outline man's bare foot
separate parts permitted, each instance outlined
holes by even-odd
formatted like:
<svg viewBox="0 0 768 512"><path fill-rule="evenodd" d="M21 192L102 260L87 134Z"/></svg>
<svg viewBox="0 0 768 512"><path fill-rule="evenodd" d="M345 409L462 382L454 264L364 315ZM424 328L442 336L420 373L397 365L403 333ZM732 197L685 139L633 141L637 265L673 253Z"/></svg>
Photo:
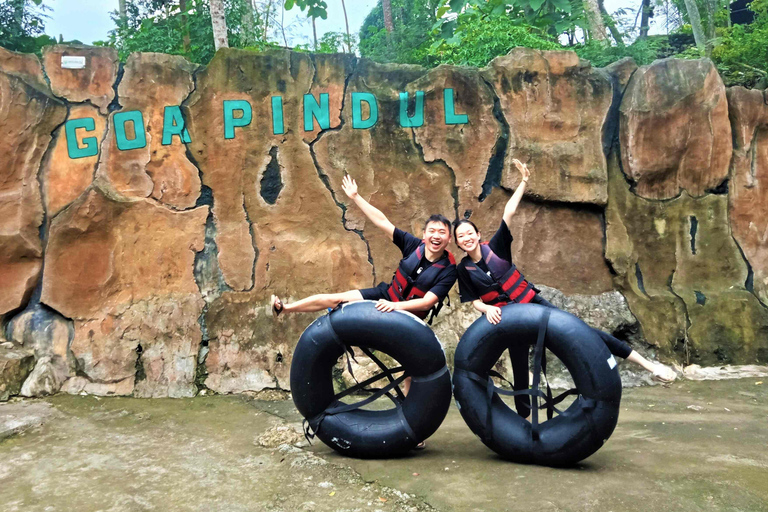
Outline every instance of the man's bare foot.
<svg viewBox="0 0 768 512"><path fill-rule="evenodd" d="M426 448L426 446L425 441L422 441L413 448L413 450L422 450Z"/></svg>
<svg viewBox="0 0 768 512"><path fill-rule="evenodd" d="M654 370L652 374L652 380L665 384L673 383L676 380L677 376L676 372L671 368L662 364L656 364Z"/></svg>
<svg viewBox="0 0 768 512"><path fill-rule="evenodd" d="M273 318L277 318L283 310L283 304L280 299L275 295L271 295L271 310Z"/></svg>

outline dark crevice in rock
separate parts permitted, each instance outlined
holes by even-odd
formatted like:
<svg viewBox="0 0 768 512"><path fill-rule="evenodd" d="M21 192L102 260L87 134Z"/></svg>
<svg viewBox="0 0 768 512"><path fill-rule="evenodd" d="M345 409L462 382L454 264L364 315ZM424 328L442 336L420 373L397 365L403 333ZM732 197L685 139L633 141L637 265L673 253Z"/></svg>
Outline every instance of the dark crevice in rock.
<svg viewBox="0 0 768 512"><path fill-rule="evenodd" d="M534 195L528 196L527 193L524 197L525 201L532 204L556 208L564 208L578 212L589 213L599 215L603 213L605 208L604 206L593 203L585 202L572 202L542 198L540 195ZM504 187L498 187L506 192L512 194L515 190L510 190Z"/></svg>
<svg viewBox="0 0 768 512"><path fill-rule="evenodd" d="M745 289L754 295L758 300L763 307L768 307L768 304L761 300L759 296L755 293L754 286L754 272L751 264L747 258L741 246L734 236L731 234L733 239L746 266L747 270L747 276L745 282Z"/></svg>
<svg viewBox="0 0 768 512"><path fill-rule="evenodd" d="M628 343L633 346L637 346L642 344L646 344L642 332L641 324L636 320L633 324L625 323L618 326L611 334L611 335L620 340Z"/></svg>
<svg viewBox="0 0 768 512"><path fill-rule="evenodd" d="M279 195L284 186L281 175L280 168L277 157L278 153L278 146L273 146L269 151L270 160L262 176L260 183L260 194L264 201L271 205L276 204Z"/></svg>
<svg viewBox="0 0 768 512"><path fill-rule="evenodd" d="M689 216L690 226L690 239L691 251L692 255L696 255L696 239L698 228L698 219L694 216Z"/></svg>
<svg viewBox="0 0 768 512"><path fill-rule="evenodd" d="M606 73L612 84L612 101L604 122L602 142L604 155L608 156L614 148L619 146L620 108L623 97L626 89L622 89L617 75L607 72ZM627 85L631 80L631 78L637 70L635 68L627 81Z"/></svg>
<svg viewBox="0 0 768 512"><path fill-rule="evenodd" d="M124 67L124 63L120 62L119 64L115 82L113 85L113 87L115 94L112 101L107 108L108 114L118 110L122 109L122 106L119 102L118 88L124 75L125 71Z"/></svg>
<svg viewBox="0 0 768 512"><path fill-rule="evenodd" d="M27 305L33 305L39 303L42 292L43 278L43 274L45 266L45 257L48 240L49 230L49 226L51 221L47 209L46 193L44 185L44 170L50 161L54 148L57 139L56 135L62 128L66 122L70 113L70 109L69 105L65 103L67 109L67 113L63 121L52 130L50 135L51 139L42 158L36 174L36 178L40 194L41 206L43 213L40 226L38 228L38 234L41 245L41 266L39 276L35 287L28 300L24 301ZM24 309L24 304L21 309Z"/></svg>
<svg viewBox="0 0 768 512"><path fill-rule="evenodd" d="M635 264L635 274L639 290L648 298L649 298L644 286L643 276L638 261Z"/></svg>
<svg viewBox="0 0 768 512"><path fill-rule="evenodd" d="M209 352L209 341L205 336L200 345L197 358L195 377L194 382L199 392L203 390L209 390L205 384L208 374L206 363L207 356Z"/></svg>
<svg viewBox="0 0 768 512"><path fill-rule="evenodd" d="M251 243L254 250L254 257L251 272L251 286L243 291L250 292L255 288L255 283L256 265L258 261L260 252L256 242L256 238L254 228L254 224L251 220L248 212L245 195L243 192L242 202L242 206L245 217L248 224Z"/></svg>
<svg viewBox="0 0 768 512"><path fill-rule="evenodd" d="M334 192L331 186L330 180L327 175L322 169L318 161L313 146L314 143L309 146L311 155L319 177L330 193L332 198L335 203L342 211L342 224L345 230L356 233L365 244L367 249L368 260L372 267L373 279L374 286L377 280L375 265L372 256L370 245L366 238L365 238L363 230L348 228L347 225L346 213L347 209L346 205L338 201Z"/></svg>
<svg viewBox="0 0 768 512"><path fill-rule="evenodd" d="M218 264L218 250L216 242L216 229L213 212L213 196L210 188L203 185L202 193L198 201L200 206L204 205L209 207L208 215L206 220L204 249L195 253L194 268L195 280L206 303L221 295L223 292L232 291L225 281L222 273ZM204 325L202 325L204 339L206 335Z"/></svg>
<svg viewBox="0 0 768 512"><path fill-rule="evenodd" d="M415 129L411 128L412 141L423 163L429 166L444 166L450 173L452 188L451 194L454 202L454 219L459 219L459 194L456 174L453 168L442 159L436 159L432 161L427 161L424 154L422 146L417 142L415 134Z"/></svg>
<svg viewBox="0 0 768 512"><path fill-rule="evenodd" d="M146 379L146 375L142 359L143 349L141 345L142 344L138 344L135 350L137 354L135 365L135 384Z"/></svg>
<svg viewBox="0 0 768 512"><path fill-rule="evenodd" d="M185 143L186 157L198 171L201 187L200 194L196 200L194 207L208 206L208 215L206 219L204 249L195 254L193 274L197 285L205 302L203 309L199 318L203 342L207 343L208 336L205 321L205 316L209 303L224 292L233 290L226 283L218 263L218 249L216 241L216 228L213 211L214 198L212 189L204 184L202 171L188 144ZM185 127L189 127L188 118L188 101L197 89L197 74L205 68L199 66L192 74L193 87L189 94L182 102L180 108Z"/></svg>
<svg viewBox="0 0 768 512"><path fill-rule="evenodd" d="M501 131L493 149L493 153L490 159L485 179L482 186L482 191L478 199L481 203L490 195L493 188L500 186L510 135L510 127L503 114L501 107L499 98L491 83L483 79L493 98L493 114L499 125Z"/></svg>
<svg viewBox="0 0 768 512"><path fill-rule="evenodd" d="M707 194L720 195L727 195L728 193L729 182L729 178L725 178L719 185L713 188L705 190Z"/></svg>
<svg viewBox="0 0 768 512"><path fill-rule="evenodd" d="M0 332L0 338L4 338L6 340L11 340L12 336L11 329L12 331L12 323L15 317L24 311L27 307L26 303L27 301L25 300L23 305L17 308L11 310L1 315L0 316L1 327Z"/></svg>
<svg viewBox="0 0 768 512"><path fill-rule="evenodd" d="M691 358L689 338L689 332L691 325L690 315L688 309L688 305L682 297L674 291L673 284L674 277L676 270L673 270L669 277L667 284L669 291L679 300L682 305L686 323L684 333L684 338L678 341L677 345L681 347L684 358L684 364L686 365L690 364Z"/></svg>
<svg viewBox="0 0 768 512"><path fill-rule="evenodd" d="M750 179L747 185L748 188L752 188L756 182L757 171L758 149L758 134L760 130L759 128L755 128L750 148L751 157L750 160Z"/></svg>
<svg viewBox="0 0 768 512"><path fill-rule="evenodd" d="M700 291L696 290L694 291L696 298L696 303L700 305L705 305L706 303L706 296Z"/></svg>
<svg viewBox="0 0 768 512"><path fill-rule="evenodd" d="M367 251L368 261L372 268L373 280L374 286L377 280L376 275L376 269L372 255L370 245L365 236L363 230L358 229L354 229L347 227L346 213L347 209L346 205L337 200L335 191L333 189L329 178L318 161L314 146L328 132L341 131L345 124L344 117L344 112L346 100L346 93L356 65L357 60L355 59L347 73L345 79L344 87L342 93L342 102L340 112L340 122L338 127L320 131L315 139L308 144L310 153L319 178L329 192L333 201L342 212L342 225L345 230L356 233L365 244Z"/></svg>

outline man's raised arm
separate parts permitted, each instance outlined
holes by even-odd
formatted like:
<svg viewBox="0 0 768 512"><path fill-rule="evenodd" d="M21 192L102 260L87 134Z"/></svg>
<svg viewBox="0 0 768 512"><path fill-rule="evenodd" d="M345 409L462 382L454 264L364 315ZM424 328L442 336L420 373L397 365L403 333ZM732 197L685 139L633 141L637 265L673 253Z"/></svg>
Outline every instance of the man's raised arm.
<svg viewBox="0 0 768 512"><path fill-rule="evenodd" d="M392 241L395 227L380 210L376 208L369 203L358 194L358 188L356 182L349 175L345 175L342 182L342 187L346 195L359 207L369 220L386 233Z"/></svg>

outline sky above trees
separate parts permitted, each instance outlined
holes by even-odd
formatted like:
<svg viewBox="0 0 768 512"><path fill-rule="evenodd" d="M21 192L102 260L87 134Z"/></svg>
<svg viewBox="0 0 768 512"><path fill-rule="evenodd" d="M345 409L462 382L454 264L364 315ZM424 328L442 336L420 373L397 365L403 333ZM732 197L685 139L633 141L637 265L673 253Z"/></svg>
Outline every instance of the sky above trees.
<svg viewBox="0 0 768 512"><path fill-rule="evenodd" d="M51 17L45 21L46 34L58 39L61 34L65 40L78 40L88 45L94 41L107 39L107 34L114 26L109 13L118 9L118 0L49 0L45 2L52 10L47 13ZM286 13L286 25L295 19L300 23L294 23L289 42L291 46L312 41L312 28L309 22L302 23L306 18L306 14L295 8ZM317 19L318 38L327 31L341 32L345 30L340 0L327 0L329 16L327 20ZM347 0L347 8L351 33L357 33L366 16L378 0Z"/></svg>
<svg viewBox="0 0 768 512"><path fill-rule="evenodd" d="M51 17L46 21L46 33L57 39L63 34L64 40L79 40L86 44L90 44L98 40L107 40L107 33L115 27L110 17L110 11L117 10L118 0L50 0L45 3L53 9L47 14ZM300 23L306 20L306 14L295 8L286 13L286 25L295 19L289 41L292 46L297 44L308 43L312 41L312 30L309 22ZM329 16L327 20L317 19L318 37L327 31L341 32L345 31L340 0L327 0ZM349 0L347 6L351 32L357 33L366 16L377 2L377 0ZM635 9L639 6L641 0L606 0L605 4L608 11L613 12L620 8ZM663 27L652 24L651 33L664 33Z"/></svg>

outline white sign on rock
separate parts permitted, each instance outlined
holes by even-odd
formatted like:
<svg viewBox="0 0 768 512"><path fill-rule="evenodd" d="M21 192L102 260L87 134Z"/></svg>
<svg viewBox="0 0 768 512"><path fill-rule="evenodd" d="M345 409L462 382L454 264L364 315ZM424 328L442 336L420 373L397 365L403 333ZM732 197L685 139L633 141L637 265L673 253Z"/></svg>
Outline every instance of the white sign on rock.
<svg viewBox="0 0 768 512"><path fill-rule="evenodd" d="M61 56L61 67L64 69L84 69L86 66L86 58L83 56Z"/></svg>

